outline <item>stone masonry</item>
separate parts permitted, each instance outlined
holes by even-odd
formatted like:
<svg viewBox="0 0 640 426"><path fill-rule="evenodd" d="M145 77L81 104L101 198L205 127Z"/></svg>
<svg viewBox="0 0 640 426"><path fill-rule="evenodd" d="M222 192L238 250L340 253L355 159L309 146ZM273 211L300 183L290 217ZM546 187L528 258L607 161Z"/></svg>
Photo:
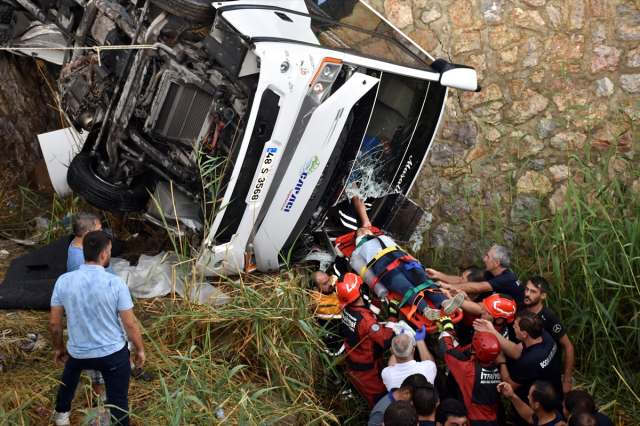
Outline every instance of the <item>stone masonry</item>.
<svg viewBox="0 0 640 426"><path fill-rule="evenodd" d="M423 248L446 248L454 264L462 265L479 260L486 245L493 242L512 244L518 231L526 231L526 218L539 210L547 216L566 205L567 181L579 159L595 164L604 161L613 147L613 155L626 161L615 160L609 174L624 180L629 188L640 188L640 183L625 169L636 166L634 123L640 116L640 0L368 0L378 11L435 57L442 57L454 63L470 65L477 70L483 90L479 93L450 90L443 121L411 194L433 217ZM479 241L481 227L491 236Z"/></svg>

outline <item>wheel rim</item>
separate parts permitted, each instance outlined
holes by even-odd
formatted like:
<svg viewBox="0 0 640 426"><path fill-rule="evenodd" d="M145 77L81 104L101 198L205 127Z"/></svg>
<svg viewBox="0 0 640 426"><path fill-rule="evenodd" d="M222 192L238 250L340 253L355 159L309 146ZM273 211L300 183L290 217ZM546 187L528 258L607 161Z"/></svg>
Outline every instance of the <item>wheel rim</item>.
<svg viewBox="0 0 640 426"><path fill-rule="evenodd" d="M97 162L95 158L92 158L90 164L88 165L92 175L98 180L106 185L107 185L115 189L130 189L130 187L125 187L116 185L103 179L97 172Z"/></svg>

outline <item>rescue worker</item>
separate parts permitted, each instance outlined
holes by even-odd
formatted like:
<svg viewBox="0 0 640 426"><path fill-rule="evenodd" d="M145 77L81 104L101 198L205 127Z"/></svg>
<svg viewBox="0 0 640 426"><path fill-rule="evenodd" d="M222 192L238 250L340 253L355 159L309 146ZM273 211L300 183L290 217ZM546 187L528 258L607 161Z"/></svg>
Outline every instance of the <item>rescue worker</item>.
<svg viewBox="0 0 640 426"><path fill-rule="evenodd" d="M316 271L312 276L311 284L313 292L311 296L311 302L315 309L315 316L319 326L323 328L326 332L322 337L322 342L328 356L339 356L344 350L343 340L339 334L339 328L342 317L342 311L339 307L340 303L334 288L339 276L330 276L322 271Z"/></svg>
<svg viewBox="0 0 640 426"><path fill-rule="evenodd" d="M497 385L501 382L499 367L493 363L501 351L500 344L497 339L492 333L484 332L476 333L471 344L467 346L459 346L455 340L455 332L450 318L446 317L439 320L439 327L442 331L438 341L438 351L460 387L459 392L468 411L468 426L497 426L500 403L500 393L497 389Z"/></svg>
<svg viewBox="0 0 640 426"><path fill-rule="evenodd" d="M458 343L462 346L466 347L471 344L474 336L477 333L473 327L474 320L483 319L492 322L494 327L505 339L509 339L509 327L507 323L513 323L517 308L516 304L510 296L505 294L494 294L484 299L479 303L468 300L465 293L465 300L461 306L463 313L463 318L459 325L457 336ZM454 396L458 394L459 387L453 375L448 375L446 383L446 388L449 393ZM466 327L459 327L461 323Z"/></svg>
<svg viewBox="0 0 640 426"><path fill-rule="evenodd" d="M353 267L359 269L360 275L364 279L369 269L373 271L375 278L369 285L375 290L375 284L380 281L387 289L403 296L400 306L407 302L412 305L429 320L437 320L441 315L440 309L444 308L444 315L452 315L464 301L464 294L458 294L450 299L428 278L422 265L396 245L394 241L382 234L376 235L368 228L359 228L355 234L355 249L351 255L350 262ZM366 264L360 268L354 266L354 261L359 258ZM430 308L424 298L429 298L435 308Z"/></svg>
<svg viewBox="0 0 640 426"><path fill-rule="evenodd" d="M340 333L344 339L345 351L347 355L347 368L348 377L362 394L372 408L388 392L380 376L383 368L383 350L391 347L392 340L395 335L393 329L385 327L378 323L376 315L371 311L362 294L363 283L358 275L351 273L346 273L340 277L336 285L336 290L340 303L340 307L343 311ZM397 322L399 310L397 304L392 303L389 307L389 322Z"/></svg>
<svg viewBox="0 0 640 426"><path fill-rule="evenodd" d="M466 326L473 328L473 322L478 319L483 319L489 321L493 324L495 330L501 334L505 339L509 340L509 328L506 323L510 324L514 321L517 309L516 304L512 297L506 294L494 294L477 303L466 299L460 306L464 313L462 323ZM459 338L459 343L464 346L468 345L476 332L474 329L466 339Z"/></svg>

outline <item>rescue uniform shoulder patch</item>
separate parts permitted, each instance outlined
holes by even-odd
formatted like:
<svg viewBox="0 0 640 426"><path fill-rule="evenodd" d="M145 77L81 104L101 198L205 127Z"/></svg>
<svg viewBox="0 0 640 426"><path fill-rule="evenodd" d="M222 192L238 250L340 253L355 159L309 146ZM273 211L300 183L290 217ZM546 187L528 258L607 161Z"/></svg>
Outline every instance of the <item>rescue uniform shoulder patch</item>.
<svg viewBox="0 0 640 426"><path fill-rule="evenodd" d="M376 332L380 331L381 328L379 324L372 324L371 326L371 330L374 332Z"/></svg>

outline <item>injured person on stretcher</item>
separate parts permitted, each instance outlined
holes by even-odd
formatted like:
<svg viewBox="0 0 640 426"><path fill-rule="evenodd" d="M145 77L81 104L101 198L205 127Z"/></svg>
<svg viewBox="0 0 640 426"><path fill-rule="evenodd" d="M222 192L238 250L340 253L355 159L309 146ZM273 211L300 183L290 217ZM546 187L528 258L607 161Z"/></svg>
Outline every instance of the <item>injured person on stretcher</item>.
<svg viewBox="0 0 640 426"><path fill-rule="evenodd" d="M336 240L338 255L343 254L349 257L350 265L375 292L381 299L390 292L399 294L403 299L400 305L408 304L412 306L412 312L418 311L429 320L433 321L438 319L442 316L449 316L454 314L464 301L464 295L458 294L450 299L428 278L422 265L398 246L392 239L377 230L373 231L369 228L358 228L351 238L340 238ZM429 306L425 298L430 300L434 308Z"/></svg>

